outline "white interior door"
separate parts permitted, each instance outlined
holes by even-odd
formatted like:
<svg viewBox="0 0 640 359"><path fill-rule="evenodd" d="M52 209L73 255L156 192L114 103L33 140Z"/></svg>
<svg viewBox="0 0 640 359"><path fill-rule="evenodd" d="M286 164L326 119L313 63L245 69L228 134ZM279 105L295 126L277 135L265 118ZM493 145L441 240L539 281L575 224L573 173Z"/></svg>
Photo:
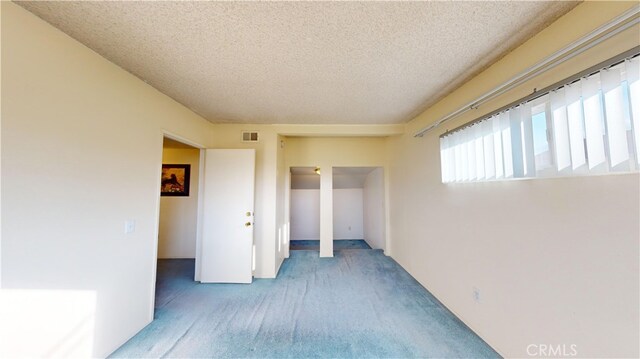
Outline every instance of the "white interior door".
<svg viewBox="0 0 640 359"><path fill-rule="evenodd" d="M200 281L211 283L251 283L252 277L254 198L255 150L251 149L207 149L205 157L204 194Z"/></svg>

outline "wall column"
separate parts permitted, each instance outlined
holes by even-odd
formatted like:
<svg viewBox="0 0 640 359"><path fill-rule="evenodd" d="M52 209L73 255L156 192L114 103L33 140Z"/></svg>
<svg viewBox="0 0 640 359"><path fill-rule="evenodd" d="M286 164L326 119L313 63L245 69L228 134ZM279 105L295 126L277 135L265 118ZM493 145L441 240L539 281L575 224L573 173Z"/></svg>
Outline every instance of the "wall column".
<svg viewBox="0 0 640 359"><path fill-rule="evenodd" d="M321 167L320 190L320 257L333 257L333 181L332 166Z"/></svg>

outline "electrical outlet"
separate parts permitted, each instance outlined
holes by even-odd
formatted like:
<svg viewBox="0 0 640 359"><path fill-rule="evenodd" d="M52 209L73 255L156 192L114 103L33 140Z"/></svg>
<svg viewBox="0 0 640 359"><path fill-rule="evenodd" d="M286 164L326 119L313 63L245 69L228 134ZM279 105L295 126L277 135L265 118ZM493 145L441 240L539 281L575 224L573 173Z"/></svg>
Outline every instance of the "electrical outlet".
<svg viewBox="0 0 640 359"><path fill-rule="evenodd" d="M480 290L478 288L474 287L473 286L473 290L472 294L474 302L479 303L480 303Z"/></svg>

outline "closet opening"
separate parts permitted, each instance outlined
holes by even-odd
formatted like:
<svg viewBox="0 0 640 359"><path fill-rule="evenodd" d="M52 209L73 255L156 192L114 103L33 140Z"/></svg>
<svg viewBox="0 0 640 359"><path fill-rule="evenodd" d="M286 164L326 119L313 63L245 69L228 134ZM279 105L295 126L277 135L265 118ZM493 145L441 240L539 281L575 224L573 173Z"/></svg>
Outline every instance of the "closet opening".
<svg viewBox="0 0 640 359"><path fill-rule="evenodd" d="M333 167L333 252L346 249L385 249L384 171L382 167Z"/></svg>
<svg viewBox="0 0 640 359"><path fill-rule="evenodd" d="M290 233L289 250L308 250L319 251L320 229L320 176L318 167L291 167L290 171L291 175L290 208Z"/></svg>

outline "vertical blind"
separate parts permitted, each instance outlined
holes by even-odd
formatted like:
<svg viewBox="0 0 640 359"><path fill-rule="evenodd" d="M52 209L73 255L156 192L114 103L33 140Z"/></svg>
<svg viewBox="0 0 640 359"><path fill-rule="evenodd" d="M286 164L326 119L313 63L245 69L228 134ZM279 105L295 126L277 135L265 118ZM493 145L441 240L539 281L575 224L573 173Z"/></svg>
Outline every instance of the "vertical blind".
<svg viewBox="0 0 640 359"><path fill-rule="evenodd" d="M465 127L442 136L440 140L442 183L498 180L517 178L584 175L599 173L637 171L640 167L640 61L637 56L559 87L533 100L524 102Z"/></svg>

